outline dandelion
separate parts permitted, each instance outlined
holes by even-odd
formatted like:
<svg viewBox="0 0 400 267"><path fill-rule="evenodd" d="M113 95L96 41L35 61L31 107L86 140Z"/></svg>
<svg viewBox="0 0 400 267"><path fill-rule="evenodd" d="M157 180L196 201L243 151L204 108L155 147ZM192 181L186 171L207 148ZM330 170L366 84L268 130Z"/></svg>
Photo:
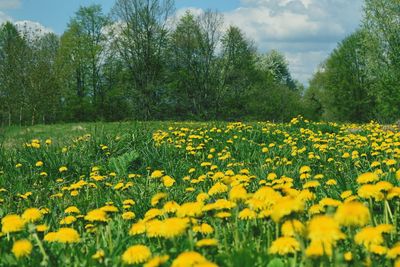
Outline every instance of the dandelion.
<svg viewBox="0 0 400 267"><path fill-rule="evenodd" d="M75 229L69 228L60 228L57 232L56 236L57 234L56 240L61 243L74 243L79 242L80 238L79 234Z"/></svg>
<svg viewBox="0 0 400 267"><path fill-rule="evenodd" d="M300 244L295 238L289 237L281 237L274 241L269 249L269 253L274 254L282 255L293 254L300 250Z"/></svg>
<svg viewBox="0 0 400 267"><path fill-rule="evenodd" d="M218 240L216 239L203 239L196 242L196 247L204 247L217 246L218 244Z"/></svg>
<svg viewBox="0 0 400 267"><path fill-rule="evenodd" d="M151 259L151 252L149 248L147 246L143 245L135 245L130 247L123 253L122 257L122 261L126 264L140 264L146 262L150 257Z"/></svg>
<svg viewBox="0 0 400 267"><path fill-rule="evenodd" d="M340 224L344 226L363 226L367 224L370 220L370 214L369 210L366 206L359 202L348 202L339 206L335 214L335 220Z"/></svg>
<svg viewBox="0 0 400 267"><path fill-rule="evenodd" d="M24 211L21 217L23 217L21 218L27 222L35 222L39 220L43 217L43 215L39 209L35 208L29 208Z"/></svg>
<svg viewBox="0 0 400 267"><path fill-rule="evenodd" d="M32 244L29 240L23 239L24 240L19 240L14 242L12 249L12 252L15 256L17 258L25 257L30 255L32 251Z"/></svg>
<svg viewBox="0 0 400 267"><path fill-rule="evenodd" d="M362 174L357 178L357 183L361 184L365 184L378 181L379 180L379 176L375 173L370 172Z"/></svg>
<svg viewBox="0 0 400 267"><path fill-rule="evenodd" d="M18 215L12 215L7 215L3 218L2 219L2 232L6 234L14 232L18 232L22 230L23 229L25 225L25 221Z"/></svg>
<svg viewBox="0 0 400 267"><path fill-rule="evenodd" d="M163 255L161 256L156 256L151 259L145 264L144 263L143 267L157 267L165 263L169 260L169 256L167 255Z"/></svg>
<svg viewBox="0 0 400 267"><path fill-rule="evenodd" d="M98 221L99 222L106 222L107 220L107 215L105 211L100 209L94 209L96 210L89 211L85 217L83 218L86 220L92 222Z"/></svg>

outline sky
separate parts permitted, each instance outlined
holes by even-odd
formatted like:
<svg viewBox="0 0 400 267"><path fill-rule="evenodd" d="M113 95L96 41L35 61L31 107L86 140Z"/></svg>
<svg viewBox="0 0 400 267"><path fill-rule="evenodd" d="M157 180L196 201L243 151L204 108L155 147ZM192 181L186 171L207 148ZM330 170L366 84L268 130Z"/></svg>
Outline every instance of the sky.
<svg viewBox="0 0 400 267"><path fill-rule="evenodd" d="M205 9L216 9L223 14L226 25L232 24L241 28L249 39L253 40L259 51L263 53L273 49L278 50L285 54L293 77L306 85L323 60L327 58L340 41L353 32L360 24L362 17L362 10L363 0L175 0L177 12L182 13L186 8L199 12ZM18 23L25 21L37 28L61 34L66 28L68 22L79 7L94 4L101 4L105 13L109 12L116 0L0 0L0 23L8 20Z"/></svg>

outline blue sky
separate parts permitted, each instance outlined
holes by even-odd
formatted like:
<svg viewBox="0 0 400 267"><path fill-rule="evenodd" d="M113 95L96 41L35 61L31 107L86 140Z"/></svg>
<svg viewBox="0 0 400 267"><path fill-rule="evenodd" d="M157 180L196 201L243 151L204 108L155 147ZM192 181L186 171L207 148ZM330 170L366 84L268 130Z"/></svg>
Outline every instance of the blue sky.
<svg viewBox="0 0 400 267"><path fill-rule="evenodd" d="M359 26L362 15L362 8L363 0L175 0L177 11L181 12L189 8L197 12L209 8L219 10L224 16L226 25L233 24L240 27L248 37L254 41L260 52L276 49L284 53L290 64L291 72L295 78L306 84L320 64L344 37L350 34ZM28 21L39 27L44 27L60 35L64 31L70 18L79 7L95 3L103 5L103 10L107 13L114 4L114 0L0 0L0 23L7 20L16 21Z"/></svg>

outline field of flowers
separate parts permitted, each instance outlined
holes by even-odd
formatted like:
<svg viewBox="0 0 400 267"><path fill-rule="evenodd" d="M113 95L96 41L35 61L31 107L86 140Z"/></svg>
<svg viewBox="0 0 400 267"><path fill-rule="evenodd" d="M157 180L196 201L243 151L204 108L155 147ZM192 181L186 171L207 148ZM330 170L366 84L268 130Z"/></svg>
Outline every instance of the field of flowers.
<svg viewBox="0 0 400 267"><path fill-rule="evenodd" d="M0 266L171 266L175 267L196 266L267 266L271 267L292 266L400 266L400 204L400 134L395 127L385 127L372 122L364 125L344 125L332 123L311 123L299 117L286 124L262 123L138 123L38 126L22 131L6 132L0 155Z"/></svg>

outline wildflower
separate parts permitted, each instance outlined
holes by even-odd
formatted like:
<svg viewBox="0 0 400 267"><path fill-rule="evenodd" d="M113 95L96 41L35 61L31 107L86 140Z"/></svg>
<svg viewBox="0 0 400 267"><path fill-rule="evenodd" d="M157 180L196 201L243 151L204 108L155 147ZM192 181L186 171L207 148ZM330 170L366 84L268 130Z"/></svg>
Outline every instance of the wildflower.
<svg viewBox="0 0 400 267"><path fill-rule="evenodd" d="M397 243L393 248L389 249L387 253L387 257L390 259L395 259L399 257L400 255L400 243Z"/></svg>
<svg viewBox="0 0 400 267"><path fill-rule="evenodd" d="M206 223L203 223L200 225L193 226L193 232L197 233L198 232L204 234L210 234L214 232L214 230L212 226Z"/></svg>
<svg viewBox="0 0 400 267"><path fill-rule="evenodd" d="M297 198L287 197L283 197L279 202L275 204L271 217L275 222L279 222L283 217L289 215L294 212L298 212L303 211L304 207L304 203L298 199Z"/></svg>
<svg viewBox="0 0 400 267"><path fill-rule="evenodd" d="M29 208L24 211L21 217L23 217L21 218L27 222L35 222L39 220L43 217L43 215L40 211L39 209L35 208Z"/></svg>
<svg viewBox="0 0 400 267"><path fill-rule="evenodd" d="M203 203L199 202L189 202L182 204L178 209L176 213L178 217L196 217L201 215L202 213Z"/></svg>
<svg viewBox="0 0 400 267"><path fill-rule="evenodd" d="M196 247L200 247L213 246L217 246L218 244L218 240L216 239L203 239L196 242Z"/></svg>
<svg viewBox="0 0 400 267"><path fill-rule="evenodd" d="M92 255L92 259L96 260L100 260L104 258L105 254L103 250L101 249L100 249L96 251L96 253Z"/></svg>
<svg viewBox="0 0 400 267"><path fill-rule="evenodd" d="M378 228L370 226L367 226L359 231L355 236L354 239L356 243L360 245L364 245L367 249L370 249L372 245L378 245L382 244L384 240L383 239L382 233Z"/></svg>
<svg viewBox="0 0 400 267"><path fill-rule="evenodd" d="M370 172L362 174L357 178L357 183L362 184L364 184L374 182L379 180L379 176L375 173Z"/></svg>
<svg viewBox="0 0 400 267"><path fill-rule="evenodd" d="M168 255L163 255L161 256L156 256L151 259L145 264L144 263L143 267L157 267L163 264L168 261L169 257Z"/></svg>
<svg viewBox="0 0 400 267"><path fill-rule="evenodd" d="M41 225L37 225L36 227L36 231L39 232L44 232L48 230L49 228L47 225L43 224Z"/></svg>
<svg viewBox="0 0 400 267"><path fill-rule="evenodd" d="M145 233L146 229L146 225L145 222L141 221L140 221L136 223L131 226L129 233L131 235L136 235Z"/></svg>
<svg viewBox="0 0 400 267"><path fill-rule="evenodd" d="M300 244L295 238L289 237L282 237L280 238L279 238L274 241L269 249L269 253L282 255L293 254L300 250Z"/></svg>
<svg viewBox="0 0 400 267"><path fill-rule="evenodd" d="M376 200L377 201L383 200L384 199L384 195L383 194L380 190L380 188L375 185L369 184L364 184L366 185L362 185L358 190L358 194L361 198L365 198L367 199L372 198Z"/></svg>
<svg viewBox="0 0 400 267"><path fill-rule="evenodd" d="M70 215L71 216L68 216L62 219L60 222L61 225L68 225L73 223L78 219L74 216Z"/></svg>
<svg viewBox="0 0 400 267"><path fill-rule="evenodd" d="M69 169L65 166L63 166L59 168L59 172L62 173L67 171Z"/></svg>
<svg viewBox="0 0 400 267"><path fill-rule="evenodd" d="M313 246L310 245L310 252L322 246L323 250L326 255L332 255L332 248L336 243L336 241L343 239L345 236L341 231L337 222L332 218L328 216L317 216L312 218L308 226L308 238L310 239Z"/></svg>
<svg viewBox="0 0 400 267"><path fill-rule="evenodd" d="M101 222L106 222L107 220L107 216L106 212L100 209L94 209L96 210L89 211L85 217L83 218L86 220L92 222L96 221Z"/></svg>
<svg viewBox="0 0 400 267"><path fill-rule="evenodd" d="M37 161L35 164L36 167L41 167L45 164L41 161Z"/></svg>
<svg viewBox="0 0 400 267"><path fill-rule="evenodd" d="M157 170L156 170L152 172L150 176L150 178L155 179L161 178L163 175L163 171Z"/></svg>
<svg viewBox="0 0 400 267"><path fill-rule="evenodd" d="M21 231L24 227L25 225L25 221L18 215L7 215L3 218L2 219L2 232L6 234L9 233Z"/></svg>
<svg viewBox="0 0 400 267"><path fill-rule="evenodd" d="M172 187L175 182L176 182L175 179L171 178L173 177L168 176L164 176L163 178L162 176L162 181L165 187Z"/></svg>
<svg viewBox="0 0 400 267"><path fill-rule="evenodd" d="M255 219L257 216L256 212L248 208L243 209L238 215L239 219L245 220L248 220Z"/></svg>
<svg viewBox="0 0 400 267"><path fill-rule="evenodd" d="M15 256L17 258L25 257L30 255L32 250L32 244L29 240L23 239L24 240L19 240L14 242L12 249L12 252Z"/></svg>
<svg viewBox="0 0 400 267"><path fill-rule="evenodd" d="M67 208L66 208L64 212L68 214L73 214L71 213L80 214L80 210L75 206L71 206Z"/></svg>
<svg viewBox="0 0 400 267"><path fill-rule="evenodd" d="M151 204L152 206L156 206L159 202L162 199L166 198L168 195L165 193L158 193L154 195L151 200Z"/></svg>
<svg viewBox="0 0 400 267"><path fill-rule="evenodd" d="M172 263L172 267L184 267L199 266L203 266L207 263L210 263L205 257L198 253L193 251L188 251L190 252L184 252L179 255ZM212 264L211 263L210 267L215 267L218 265Z"/></svg>
<svg viewBox="0 0 400 267"><path fill-rule="evenodd" d="M220 182L219 182L215 184L210 188L210 190L208 192L209 195L212 196L218 194L223 193L228 191L228 187L224 184Z"/></svg>
<svg viewBox="0 0 400 267"><path fill-rule="evenodd" d="M347 226L363 226L367 224L370 220L370 214L369 210L366 206L359 202L348 202L339 206L335 214L335 219L340 225Z"/></svg>
<svg viewBox="0 0 400 267"><path fill-rule="evenodd" d="M353 252L346 252L345 254L344 252L344 257L345 261L352 261L353 258L352 253Z"/></svg>
<svg viewBox="0 0 400 267"><path fill-rule="evenodd" d="M147 246L141 245L135 245L130 247L123 253L122 257L122 261L126 264L138 264L146 262L151 256L151 252L149 248Z"/></svg>
<svg viewBox="0 0 400 267"><path fill-rule="evenodd" d="M247 192L245 188L241 185L237 185L239 186L233 186L229 193L229 199L233 201L244 200L247 198Z"/></svg>
<svg viewBox="0 0 400 267"><path fill-rule="evenodd" d="M129 212L125 212L122 214L122 218L125 220L131 220L135 218L135 213L130 211Z"/></svg>
<svg viewBox="0 0 400 267"><path fill-rule="evenodd" d="M60 228L57 232L57 241L61 243L74 243L79 242L80 238L79 234L75 229L69 228Z"/></svg>
<svg viewBox="0 0 400 267"><path fill-rule="evenodd" d="M283 236L288 237L293 237L296 235L303 235L305 231L305 226L298 220L288 220L283 223L281 228Z"/></svg>

